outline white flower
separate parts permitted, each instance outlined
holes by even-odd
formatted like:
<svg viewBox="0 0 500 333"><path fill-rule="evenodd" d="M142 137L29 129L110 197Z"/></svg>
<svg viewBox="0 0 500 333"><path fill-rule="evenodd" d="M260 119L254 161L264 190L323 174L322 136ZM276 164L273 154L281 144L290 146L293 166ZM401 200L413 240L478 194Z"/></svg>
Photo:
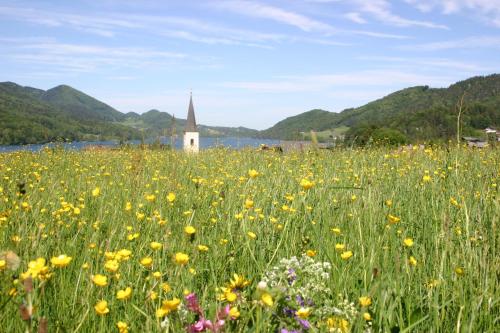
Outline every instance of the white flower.
<svg viewBox="0 0 500 333"><path fill-rule="evenodd" d="M257 286L258 291L259 290L262 290L267 289L267 283L264 281L260 281Z"/></svg>

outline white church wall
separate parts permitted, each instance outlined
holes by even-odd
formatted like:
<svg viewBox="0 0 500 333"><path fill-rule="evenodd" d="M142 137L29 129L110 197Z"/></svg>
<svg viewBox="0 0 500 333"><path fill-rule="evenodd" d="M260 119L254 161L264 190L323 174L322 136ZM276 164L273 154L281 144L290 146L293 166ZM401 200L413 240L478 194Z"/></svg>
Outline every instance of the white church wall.
<svg viewBox="0 0 500 333"><path fill-rule="evenodd" d="M195 153L199 151L199 132L185 132L184 134L183 143L183 147L185 152L191 152Z"/></svg>

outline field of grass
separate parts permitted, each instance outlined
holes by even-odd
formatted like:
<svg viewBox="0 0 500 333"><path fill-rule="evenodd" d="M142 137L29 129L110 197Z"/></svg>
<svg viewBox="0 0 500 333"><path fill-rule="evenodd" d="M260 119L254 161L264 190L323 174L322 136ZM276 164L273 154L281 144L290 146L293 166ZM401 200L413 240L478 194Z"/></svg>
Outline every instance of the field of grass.
<svg viewBox="0 0 500 333"><path fill-rule="evenodd" d="M280 154L272 152L208 150L192 156L174 151L112 150L19 152L0 154L0 332L320 332L498 332L500 325L500 293L499 202L500 150L428 147L424 150L397 151L386 149L346 150Z"/></svg>

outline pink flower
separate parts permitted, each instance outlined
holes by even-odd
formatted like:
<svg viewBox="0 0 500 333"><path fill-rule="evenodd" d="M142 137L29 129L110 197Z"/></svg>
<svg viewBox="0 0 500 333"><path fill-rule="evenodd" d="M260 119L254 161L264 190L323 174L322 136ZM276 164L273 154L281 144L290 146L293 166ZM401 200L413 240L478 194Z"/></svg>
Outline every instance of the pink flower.
<svg viewBox="0 0 500 333"><path fill-rule="evenodd" d="M213 328L213 326L210 320L206 320L205 318L200 318L196 323L189 326L187 331L190 333L203 332L207 330L207 329L212 330Z"/></svg>
<svg viewBox="0 0 500 333"><path fill-rule="evenodd" d="M187 305L188 310L189 310L200 315L200 316L204 316L203 315L201 308L199 304L195 293L191 293L185 296L185 298Z"/></svg>

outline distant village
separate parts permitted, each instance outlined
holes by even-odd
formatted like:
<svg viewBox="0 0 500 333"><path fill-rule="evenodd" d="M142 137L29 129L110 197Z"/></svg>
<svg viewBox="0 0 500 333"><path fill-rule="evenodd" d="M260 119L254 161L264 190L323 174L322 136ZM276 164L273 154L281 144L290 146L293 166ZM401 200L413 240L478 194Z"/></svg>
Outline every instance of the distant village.
<svg viewBox="0 0 500 333"><path fill-rule="evenodd" d="M463 135L462 140L466 142L469 147L483 148L487 146L488 146L489 143L494 142L500 142L500 131L489 127L484 130L484 131L488 139L486 140L485 140L481 138L464 136Z"/></svg>

